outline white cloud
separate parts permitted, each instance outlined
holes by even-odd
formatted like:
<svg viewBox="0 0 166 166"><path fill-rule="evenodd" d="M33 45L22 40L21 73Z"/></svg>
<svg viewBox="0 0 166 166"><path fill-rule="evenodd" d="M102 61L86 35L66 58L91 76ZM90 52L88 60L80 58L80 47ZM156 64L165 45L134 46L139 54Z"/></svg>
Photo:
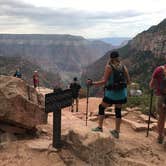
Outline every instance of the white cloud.
<svg viewBox="0 0 166 166"><path fill-rule="evenodd" d="M84 0L85 1L79 0L29 0L0 0L0 33L44 33L65 34L80 35L89 38L121 36L127 36L131 37L153 25L158 23L164 19L166 15L166 0L141 0L137 1L129 0L122 1L118 0L114 1L108 0L92 0L90 1Z"/></svg>

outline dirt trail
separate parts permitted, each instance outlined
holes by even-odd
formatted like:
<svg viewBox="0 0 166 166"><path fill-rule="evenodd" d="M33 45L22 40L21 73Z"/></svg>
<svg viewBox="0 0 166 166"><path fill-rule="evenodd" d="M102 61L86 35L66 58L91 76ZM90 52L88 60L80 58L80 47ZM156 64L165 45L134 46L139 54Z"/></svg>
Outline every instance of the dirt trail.
<svg viewBox="0 0 166 166"><path fill-rule="evenodd" d="M140 165L147 165L151 166L155 165L162 166L166 165L166 161L165 154L166 156L166 151L163 146L156 143L157 133L153 131L150 131L149 136L150 137L146 137L146 131L138 132L134 131L128 124L122 122L121 129L120 138L119 140L115 139L116 143L117 153L116 151L118 157L119 157L122 163L123 166L126 161L126 160L131 161L138 163L140 163ZM81 112L75 113L72 114L85 121L86 100L87 99L81 99L79 105L79 111ZM89 101L89 112L92 112L93 114L98 112L98 105L101 101L101 99L99 98L90 98ZM109 117L111 118L106 118L104 124L104 132L110 132L108 131L114 129L115 124L114 117ZM130 114L131 114L133 119L137 119L137 116L133 117L135 112L131 112L126 116L131 117ZM93 123L93 124L89 123L88 128L95 127L93 126L97 125L97 121ZM66 111L65 114L68 110L64 110Z"/></svg>
<svg viewBox="0 0 166 166"><path fill-rule="evenodd" d="M27 144L33 145L32 141L35 142L39 142L39 139L35 138L31 139L30 138L26 138L12 142L9 141L8 143L4 145L0 144L0 166L65 166L63 165L72 166L100 166L98 165L88 164L81 160L71 149L69 145L64 145L61 151L57 153L50 153L49 155L47 150L48 146L52 140L52 114L50 113L48 117L48 124L43 126L42 127L42 131L39 136L40 139L43 139L43 142L40 147L44 146L44 141L46 141L45 150L42 149L37 151L29 148ZM151 131L147 139L145 132L136 132L127 124L122 122L121 128L120 139L114 139L115 143L114 151L113 156L114 161L114 165L121 166L166 166L166 157L165 159L166 152L163 147L163 145L158 145L156 142L157 133ZM80 99L79 106L79 112L75 112L71 113L70 108L66 108L62 110L62 134L66 132L64 129L67 126L69 126L74 123L81 123L81 125L85 127L86 99ZM89 112L94 115L98 112L98 106L101 101L101 98L89 98ZM105 119L104 126L104 130L103 134L108 133L110 129L114 129L114 117L110 117ZM97 126L97 121L88 121L88 125L86 128L92 133L91 128ZM72 120L73 116L78 118L78 122ZM47 94L47 90L43 92ZM112 138L113 139L110 135L110 142Z"/></svg>

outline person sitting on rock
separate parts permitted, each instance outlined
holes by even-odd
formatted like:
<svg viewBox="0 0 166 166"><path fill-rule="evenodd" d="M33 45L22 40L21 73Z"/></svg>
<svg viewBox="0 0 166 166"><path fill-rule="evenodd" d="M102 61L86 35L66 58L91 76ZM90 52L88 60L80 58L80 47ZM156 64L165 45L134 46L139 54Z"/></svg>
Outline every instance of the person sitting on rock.
<svg viewBox="0 0 166 166"><path fill-rule="evenodd" d="M115 118L116 116L115 125L115 130L110 131L110 132L115 138L119 138L120 129L121 119L121 114L122 104L125 104L127 101L127 84L131 83L130 82L130 77L127 69L126 66L121 63L119 59L119 53L116 51L114 51L110 53L110 59L108 63L106 64L105 69L104 76L102 79L102 80L97 81L87 80L87 84L89 85L93 85L98 86L105 85L105 91L103 99L101 103L100 105L99 103L98 122L98 127L92 129L92 131L98 132L102 132L103 130L103 123L105 115L105 109L113 104L115 104Z"/></svg>
<svg viewBox="0 0 166 166"><path fill-rule="evenodd" d="M70 85L70 88L72 92L72 96L73 100L72 103L72 107L71 112L75 111L74 110L74 102L76 102L76 112L78 112L78 108L79 98L78 99L80 88L81 90L81 86L77 81L77 77L75 77L74 76L73 81Z"/></svg>

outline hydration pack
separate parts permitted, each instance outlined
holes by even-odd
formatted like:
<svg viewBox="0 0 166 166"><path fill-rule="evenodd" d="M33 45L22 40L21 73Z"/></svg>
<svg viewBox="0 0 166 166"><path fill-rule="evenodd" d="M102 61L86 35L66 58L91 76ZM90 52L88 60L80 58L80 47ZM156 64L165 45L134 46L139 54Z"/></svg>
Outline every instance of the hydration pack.
<svg viewBox="0 0 166 166"><path fill-rule="evenodd" d="M123 65L122 65L118 68L116 68L112 65L111 65L113 77L113 83L111 84L106 86L107 89L109 90L113 90L117 91L118 90L122 90L122 89L127 87L126 79L125 74L125 70Z"/></svg>

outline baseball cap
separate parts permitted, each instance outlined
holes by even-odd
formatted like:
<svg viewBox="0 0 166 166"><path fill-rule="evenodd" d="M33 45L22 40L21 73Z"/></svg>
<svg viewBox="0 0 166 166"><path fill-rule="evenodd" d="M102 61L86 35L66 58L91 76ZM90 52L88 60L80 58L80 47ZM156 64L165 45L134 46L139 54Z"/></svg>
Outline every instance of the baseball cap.
<svg viewBox="0 0 166 166"><path fill-rule="evenodd" d="M110 54L110 58L115 58L119 57L119 55L118 51L112 51Z"/></svg>

